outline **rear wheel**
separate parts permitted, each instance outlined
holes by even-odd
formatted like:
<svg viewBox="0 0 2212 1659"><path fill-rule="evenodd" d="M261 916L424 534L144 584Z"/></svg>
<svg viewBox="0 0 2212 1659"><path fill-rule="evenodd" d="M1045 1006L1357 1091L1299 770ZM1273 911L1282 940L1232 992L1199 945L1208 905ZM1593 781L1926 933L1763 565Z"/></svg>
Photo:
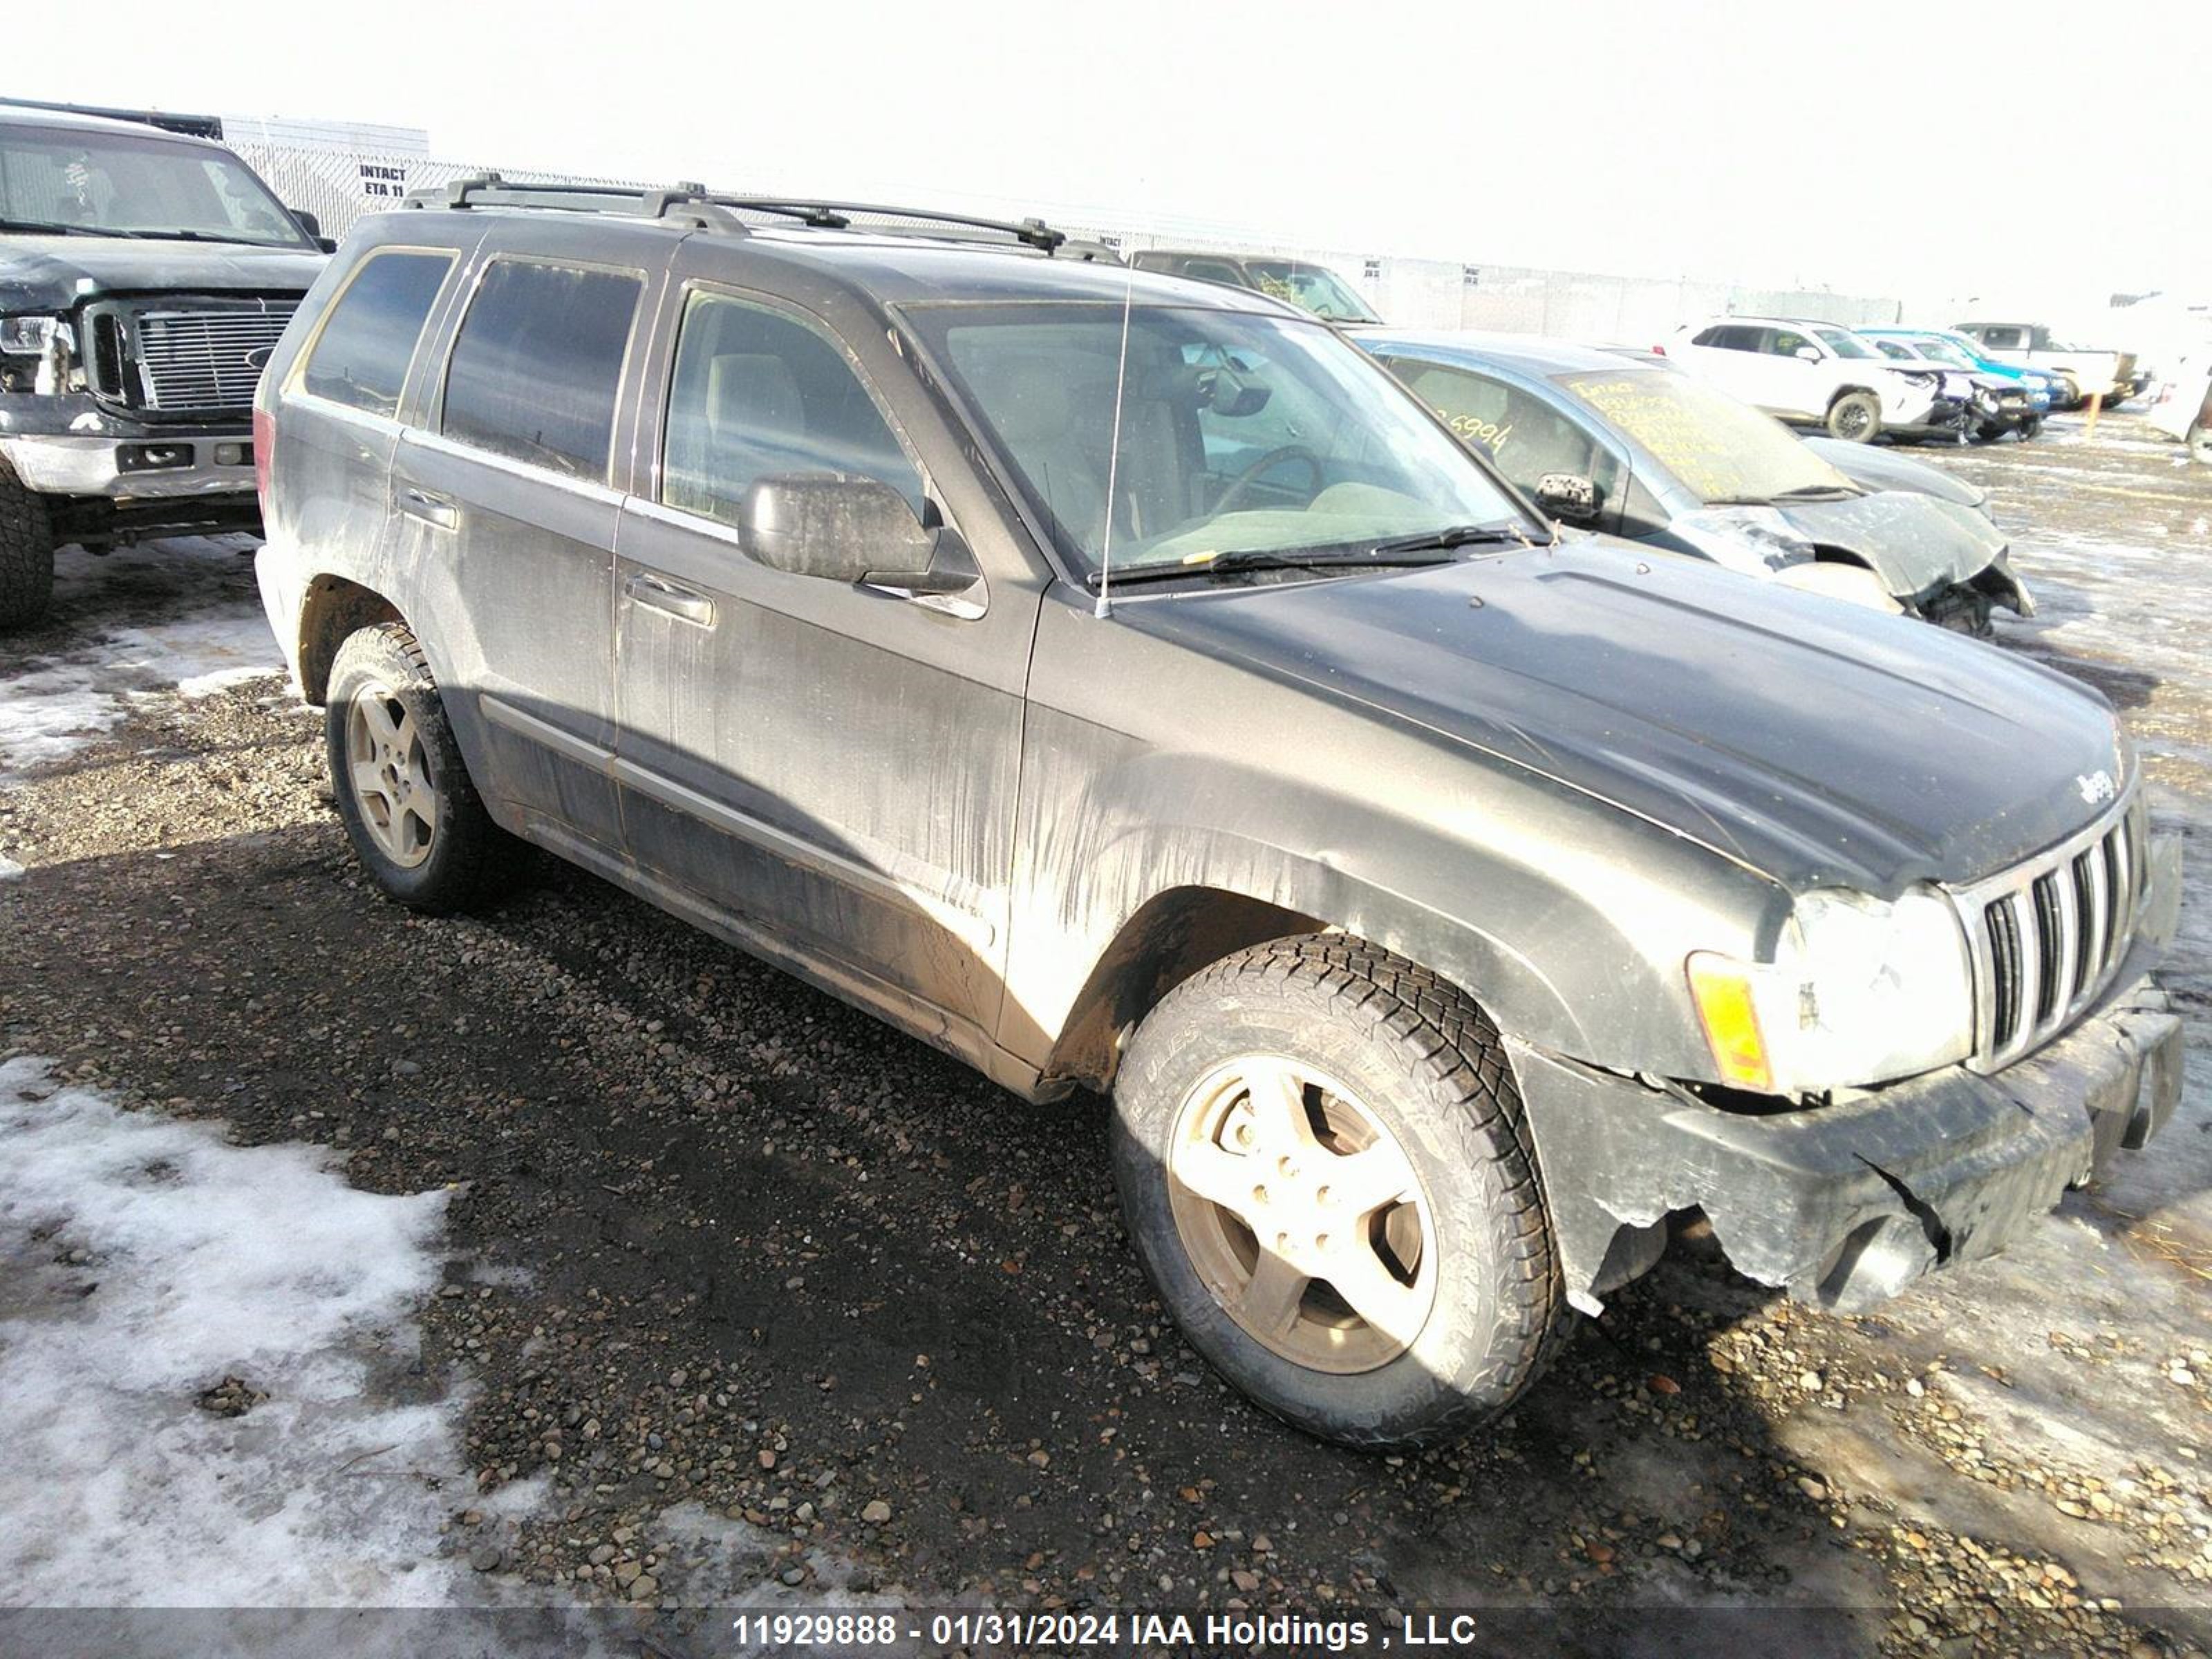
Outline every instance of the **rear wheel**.
<svg viewBox="0 0 2212 1659"><path fill-rule="evenodd" d="M55 545L44 501L23 484L4 458L0 458L0 629L27 626L40 620L50 608L53 589Z"/></svg>
<svg viewBox="0 0 2212 1659"><path fill-rule="evenodd" d="M1881 403L1872 392L1854 392L1843 394L1830 406L1825 424L1830 435L1842 441L1863 443L1871 441L1881 432Z"/></svg>
<svg viewBox="0 0 2212 1659"><path fill-rule="evenodd" d="M428 665L413 634L398 623L383 623L356 632L342 644L331 671L326 711L326 751L337 804L357 856L386 893L416 909L441 914L472 908L504 891L520 863L520 847L492 821L465 768Z"/></svg>
<svg viewBox="0 0 2212 1659"><path fill-rule="evenodd" d="M1559 1330L1564 1310L1552 1238L1518 1099L1496 1031L1474 1003L1433 975L1356 939L1317 935L1278 941L1224 959L1170 993L1136 1032L1115 1085L1115 1158L1124 1210L1144 1264L1194 1346L1266 1409L1318 1436L1364 1448L1427 1444L1453 1437L1510 1405L1538 1373Z"/></svg>

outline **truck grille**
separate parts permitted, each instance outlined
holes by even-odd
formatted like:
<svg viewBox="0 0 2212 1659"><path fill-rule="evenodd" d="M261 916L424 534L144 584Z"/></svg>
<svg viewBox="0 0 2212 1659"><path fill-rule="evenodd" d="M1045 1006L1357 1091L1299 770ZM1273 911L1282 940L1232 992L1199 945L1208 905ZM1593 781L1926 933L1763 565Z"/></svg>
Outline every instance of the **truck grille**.
<svg viewBox="0 0 2212 1659"><path fill-rule="evenodd" d="M143 406L157 410L241 409L252 404L262 368L296 307L296 301L256 301L252 307L206 311L142 310L135 319Z"/></svg>
<svg viewBox="0 0 2212 1659"><path fill-rule="evenodd" d="M1987 1073L2008 1066L2059 1033L2112 980L2126 954L2142 894L2146 826L2140 794L2130 794L2097 823L2055 848L2000 875L1954 892L1968 938L1974 975L1976 1030L1972 1069Z"/></svg>

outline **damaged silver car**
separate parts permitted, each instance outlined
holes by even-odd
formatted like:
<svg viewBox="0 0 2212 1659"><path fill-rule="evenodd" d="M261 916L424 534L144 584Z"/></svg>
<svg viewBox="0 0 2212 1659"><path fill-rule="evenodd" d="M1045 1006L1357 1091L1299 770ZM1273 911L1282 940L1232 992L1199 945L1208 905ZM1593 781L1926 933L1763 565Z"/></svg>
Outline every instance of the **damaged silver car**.
<svg viewBox="0 0 2212 1659"><path fill-rule="evenodd" d="M1110 1152L1132 1243L1194 1346L1268 1410L1355 1446L1420 1445L1464 1431L1521 1395L1565 1323L1657 1259L1672 1216L1702 1211L1735 1266L1767 1285L1847 1310L1998 1248L2166 1119L2180 1088L2179 1026L2150 972L2180 900L2178 853L2150 834L2135 755L2101 697L2039 665L1696 561L1553 526L1335 330L1257 295L1076 260L1052 229L706 194L514 191L483 180L363 225L308 297L264 380L256 416L270 469L258 574L268 616L304 695L320 707L337 807L361 864L393 899L432 912L485 902L542 846L971 1064L1027 1102L1110 1093Z"/></svg>
<svg viewBox="0 0 2212 1659"><path fill-rule="evenodd" d="M1357 343L1385 362L1464 441L1559 520L1710 560L1738 571L1987 637L1993 607L2033 615L2033 599L2009 565L2007 539L1985 514L1913 486L1872 489L1771 417L1654 355L1629 355L1530 336L1366 331Z"/></svg>

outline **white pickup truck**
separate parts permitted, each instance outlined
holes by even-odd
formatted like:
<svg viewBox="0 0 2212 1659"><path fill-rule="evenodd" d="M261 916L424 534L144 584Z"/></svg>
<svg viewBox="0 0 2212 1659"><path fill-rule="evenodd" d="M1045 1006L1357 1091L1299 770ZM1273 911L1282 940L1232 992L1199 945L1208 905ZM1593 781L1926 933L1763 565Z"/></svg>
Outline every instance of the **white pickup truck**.
<svg viewBox="0 0 2212 1659"><path fill-rule="evenodd" d="M2044 369L2063 376L2071 390L2065 406L2078 407L2094 395L2101 394L2106 407L2116 406L2133 392L2134 354L2081 348L2063 343L2047 325L1987 321L1968 321L1954 324L1954 330L1976 339L1986 356L2003 362Z"/></svg>

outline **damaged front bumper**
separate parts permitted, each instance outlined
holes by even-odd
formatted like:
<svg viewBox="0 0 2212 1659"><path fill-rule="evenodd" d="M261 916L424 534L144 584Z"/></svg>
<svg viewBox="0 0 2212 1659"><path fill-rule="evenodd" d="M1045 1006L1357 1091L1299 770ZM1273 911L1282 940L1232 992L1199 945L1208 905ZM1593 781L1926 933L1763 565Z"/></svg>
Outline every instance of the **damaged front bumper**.
<svg viewBox="0 0 2212 1659"><path fill-rule="evenodd" d="M1600 1311L1602 1296L1653 1266L1664 1249L1668 1215L1702 1211L1732 1265L1752 1279L1839 1312L1863 1311L1936 1267L1990 1255L2105 1168L2119 1150L2141 1148L2170 1118L2182 1090L2181 1024L2148 969L2172 930L2180 889L2178 843L2154 846L2154 890L2166 896L2160 917L2147 917L2117 984L2065 1034L1998 1073L1984 1077L1958 1066L1824 1107L1760 1115L1726 1111L1681 1090L1650 1086L1509 1040L1553 1222L1569 1301L1587 1313Z"/></svg>
<svg viewBox="0 0 2212 1659"><path fill-rule="evenodd" d="M42 396L0 392L0 452L27 489L48 496L130 502L209 495L252 496L255 488L252 432L245 419L235 417L206 422L143 421L121 414L86 393Z"/></svg>

